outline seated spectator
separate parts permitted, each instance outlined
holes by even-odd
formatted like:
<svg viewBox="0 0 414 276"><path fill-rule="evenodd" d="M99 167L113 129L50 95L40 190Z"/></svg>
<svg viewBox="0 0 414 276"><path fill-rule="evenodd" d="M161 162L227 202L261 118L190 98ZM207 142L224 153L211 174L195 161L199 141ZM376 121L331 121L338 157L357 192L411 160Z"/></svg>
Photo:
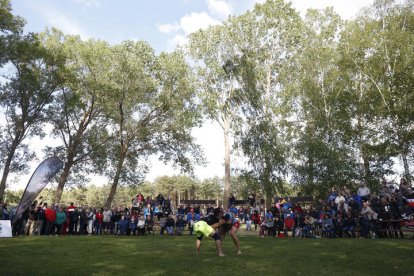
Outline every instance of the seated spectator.
<svg viewBox="0 0 414 276"><path fill-rule="evenodd" d="M313 237L314 223L315 221L313 217L308 214L306 214L304 218L303 225L303 236L306 238Z"/></svg>
<svg viewBox="0 0 414 276"><path fill-rule="evenodd" d="M130 220L130 226L132 234L132 235L136 235L138 229L137 228L138 221L138 217L136 213L133 210Z"/></svg>
<svg viewBox="0 0 414 276"><path fill-rule="evenodd" d="M179 215L177 218L176 225L176 231L178 236L181 236L183 232L185 225L186 222L185 221L183 218L183 215Z"/></svg>
<svg viewBox="0 0 414 276"><path fill-rule="evenodd" d="M277 233L278 238L281 234L281 232L284 232L284 222L279 215L274 217L274 234L275 236Z"/></svg>
<svg viewBox="0 0 414 276"><path fill-rule="evenodd" d="M338 205L342 202L346 203L345 202L346 200L342 192L340 192L335 199L335 204Z"/></svg>
<svg viewBox="0 0 414 276"><path fill-rule="evenodd" d="M335 202L336 198L338 195L337 191L336 191L335 187L332 187L331 192L328 197L326 201L329 205L330 204L333 202Z"/></svg>
<svg viewBox="0 0 414 276"><path fill-rule="evenodd" d="M150 217L152 216L148 215L147 216L145 220L145 233L148 234L152 232L154 235L154 228L153 230L154 224L154 220Z"/></svg>
<svg viewBox="0 0 414 276"><path fill-rule="evenodd" d="M367 238L368 238L370 233L371 231L374 239L378 234L377 228L376 225L376 221L378 217L378 214L374 211L370 207L367 202L363 202L363 207L361 211L362 218L361 223L361 236Z"/></svg>
<svg viewBox="0 0 414 276"><path fill-rule="evenodd" d="M137 232L138 236L141 236L145 235L145 231L146 231L145 229L146 221L145 221L143 216L139 216L139 217L137 221Z"/></svg>
<svg viewBox="0 0 414 276"><path fill-rule="evenodd" d="M323 219L322 222L322 235L326 237L331 237L333 233L334 229L334 226L333 221L329 214L325 214Z"/></svg>
<svg viewBox="0 0 414 276"><path fill-rule="evenodd" d="M167 217L166 224L166 228L167 232L171 237L174 233L175 222L174 219L172 215L170 215ZM166 214L167 216L167 211Z"/></svg>
<svg viewBox="0 0 414 276"><path fill-rule="evenodd" d="M342 230L343 234L345 234L349 237L355 237L354 231L355 229L356 224L355 219L352 214L351 210L349 210L345 215L343 218L342 225Z"/></svg>
<svg viewBox="0 0 414 276"><path fill-rule="evenodd" d="M292 231L295 225L295 222L293 217L289 214L287 214L284 220L284 236L287 237L288 237L288 231Z"/></svg>
<svg viewBox="0 0 414 276"><path fill-rule="evenodd" d="M158 223L159 223L160 227L160 235L163 236L164 234L164 232L166 228L166 219L167 221L166 215L163 214L160 219Z"/></svg>
<svg viewBox="0 0 414 276"><path fill-rule="evenodd" d="M228 210L236 217L238 213L238 209L234 206L236 205L231 205L230 209Z"/></svg>

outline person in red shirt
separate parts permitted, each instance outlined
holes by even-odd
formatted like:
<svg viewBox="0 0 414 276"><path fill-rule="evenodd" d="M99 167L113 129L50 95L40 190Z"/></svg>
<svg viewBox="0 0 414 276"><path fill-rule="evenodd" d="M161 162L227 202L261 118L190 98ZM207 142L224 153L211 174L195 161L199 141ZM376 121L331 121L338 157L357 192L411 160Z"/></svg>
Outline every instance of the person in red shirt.
<svg viewBox="0 0 414 276"><path fill-rule="evenodd" d="M103 221L103 209L98 209L95 216L95 233L96 235L100 235L101 233Z"/></svg>
<svg viewBox="0 0 414 276"><path fill-rule="evenodd" d="M54 226L56 219L56 212L54 209L50 208L47 207L47 203L44 203L45 213L46 222L45 229L45 235L49 235L54 234L54 230L55 226Z"/></svg>
<svg viewBox="0 0 414 276"><path fill-rule="evenodd" d="M261 222L260 216L257 210L255 210L253 214L251 219L253 222L255 227L255 231L256 231L258 226L260 226Z"/></svg>

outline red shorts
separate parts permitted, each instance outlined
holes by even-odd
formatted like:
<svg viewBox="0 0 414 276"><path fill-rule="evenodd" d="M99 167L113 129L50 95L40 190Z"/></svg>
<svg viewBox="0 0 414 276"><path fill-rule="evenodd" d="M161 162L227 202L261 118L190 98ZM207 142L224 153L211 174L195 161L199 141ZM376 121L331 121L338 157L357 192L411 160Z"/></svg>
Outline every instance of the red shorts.
<svg viewBox="0 0 414 276"><path fill-rule="evenodd" d="M236 227L234 228L239 229L240 225L240 222L238 221L235 223L234 223L232 227Z"/></svg>

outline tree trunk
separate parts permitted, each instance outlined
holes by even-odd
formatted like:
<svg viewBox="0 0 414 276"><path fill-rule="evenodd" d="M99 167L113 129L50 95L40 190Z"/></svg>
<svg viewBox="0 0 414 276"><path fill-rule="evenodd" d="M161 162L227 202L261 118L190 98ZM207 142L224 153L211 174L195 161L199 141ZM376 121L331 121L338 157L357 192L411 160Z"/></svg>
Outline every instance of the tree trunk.
<svg viewBox="0 0 414 276"><path fill-rule="evenodd" d="M272 204L272 193L270 192L266 192L265 199L266 209L269 210L271 208Z"/></svg>
<svg viewBox="0 0 414 276"><path fill-rule="evenodd" d="M230 194L231 179L230 168L230 152L229 131L229 123L227 119L226 119L223 124L224 130L223 128L224 134L224 164L225 168L224 185L224 197L223 206L226 210L228 207L228 201Z"/></svg>
<svg viewBox="0 0 414 276"><path fill-rule="evenodd" d="M404 168L404 176L406 180L410 187L411 187L411 176L408 162L407 158L407 154L404 152L401 153L401 154L403 162Z"/></svg>
<svg viewBox="0 0 414 276"><path fill-rule="evenodd" d="M365 185L366 185L371 189L375 187L372 187L372 182L370 166L369 159L369 155L364 144L361 144L360 149L363 161L364 173L364 179Z"/></svg>
<svg viewBox="0 0 414 276"><path fill-rule="evenodd" d="M116 192L117 186L118 185L122 169L125 156L122 152L122 155L118 163L118 164L115 176L112 184L111 189L105 204L105 207L110 208Z"/></svg>
<svg viewBox="0 0 414 276"><path fill-rule="evenodd" d="M16 136L13 142L6 161L4 167L2 177L0 184L0 202L1 202L3 198L5 193L6 183L8 176L10 172L10 167L16 150L19 143L19 140Z"/></svg>
<svg viewBox="0 0 414 276"><path fill-rule="evenodd" d="M63 191L63 189L69 176L70 170L73 164L73 157L72 160L68 160L65 164L63 172L60 177L57 189L55 193L54 202L53 200L53 205L56 205L60 203L61 198Z"/></svg>

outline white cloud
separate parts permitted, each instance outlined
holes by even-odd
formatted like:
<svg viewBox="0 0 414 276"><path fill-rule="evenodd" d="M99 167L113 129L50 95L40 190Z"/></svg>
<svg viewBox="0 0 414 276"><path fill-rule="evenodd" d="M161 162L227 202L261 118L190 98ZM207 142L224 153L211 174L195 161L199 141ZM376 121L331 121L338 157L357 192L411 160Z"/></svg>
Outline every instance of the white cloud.
<svg viewBox="0 0 414 276"><path fill-rule="evenodd" d="M212 25L216 25L221 23L219 21L213 18L205 12L198 13L194 12L181 17L178 23L168 24L157 24L158 29L160 32L168 34L175 33L174 37L169 39L168 42L167 50L174 50L177 45L184 45L188 40L187 35L196 31L200 29L205 29Z"/></svg>
<svg viewBox="0 0 414 276"><path fill-rule="evenodd" d="M186 15L180 19L180 26L185 33L185 34L189 34L196 31L200 29L205 29L209 27L211 25L215 25L220 24L220 22L214 19L209 15L205 12L198 13L194 12L189 15Z"/></svg>
<svg viewBox="0 0 414 276"><path fill-rule="evenodd" d="M175 46L180 45L180 46L185 45L188 41L187 37L183 35L176 35L170 40L169 41L169 46L170 46L172 50L173 48L174 50Z"/></svg>
<svg viewBox="0 0 414 276"><path fill-rule="evenodd" d="M100 4L98 0L74 0L77 2L87 7L95 7L99 8L100 6Z"/></svg>
<svg viewBox="0 0 414 276"><path fill-rule="evenodd" d="M50 7L45 7L43 8L39 8L40 13L45 17L45 19L50 27L54 27L59 29L67 34L78 35L83 39L90 38L80 26L78 22L74 19L67 16L63 13L57 10Z"/></svg>
<svg viewBox="0 0 414 276"><path fill-rule="evenodd" d="M176 32L181 29L181 26L177 23L173 24L157 24L158 30L163 33L169 33Z"/></svg>
<svg viewBox="0 0 414 276"><path fill-rule="evenodd" d="M208 8L211 13L220 17L226 17L231 14L233 10L231 4L228 2L221 0L207 0L207 2Z"/></svg>

